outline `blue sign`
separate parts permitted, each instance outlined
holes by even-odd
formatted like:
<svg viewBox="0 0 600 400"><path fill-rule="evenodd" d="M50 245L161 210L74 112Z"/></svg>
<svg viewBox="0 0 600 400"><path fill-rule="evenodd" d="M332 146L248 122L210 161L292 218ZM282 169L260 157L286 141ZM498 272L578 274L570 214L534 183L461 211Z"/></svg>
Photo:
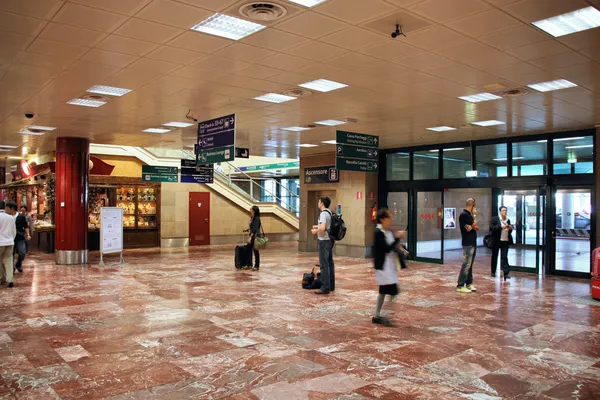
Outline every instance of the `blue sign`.
<svg viewBox="0 0 600 400"><path fill-rule="evenodd" d="M200 150L207 150L215 148L227 147L232 145L235 141L235 133L232 129L218 134L206 135L199 139Z"/></svg>
<svg viewBox="0 0 600 400"><path fill-rule="evenodd" d="M213 182L213 177L212 175L208 176L196 175L181 175L180 180L181 183L191 183L208 184L212 184Z"/></svg>
<svg viewBox="0 0 600 400"><path fill-rule="evenodd" d="M197 162L212 164L221 162L234 160L234 154L236 126L236 119L235 114L225 116L201 122L198 126L198 138L197 142L198 146Z"/></svg>

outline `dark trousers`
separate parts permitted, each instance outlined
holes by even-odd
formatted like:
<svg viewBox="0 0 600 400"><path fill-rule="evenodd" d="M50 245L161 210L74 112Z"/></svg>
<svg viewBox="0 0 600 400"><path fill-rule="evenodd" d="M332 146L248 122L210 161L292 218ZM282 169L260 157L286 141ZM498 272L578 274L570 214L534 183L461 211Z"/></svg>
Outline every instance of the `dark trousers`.
<svg viewBox="0 0 600 400"><path fill-rule="evenodd" d="M495 275L497 270L498 258L499 252L501 257L501 269L504 273L504 276L508 276L510 273L510 266L508 260L508 254L509 246L508 242L501 242L500 246L492 248L492 252L491 271L492 275Z"/></svg>
<svg viewBox="0 0 600 400"><path fill-rule="evenodd" d="M462 287L466 285L471 285L473 282L473 271L472 269L476 253L476 246L463 246L463 262L460 273L458 281L458 287Z"/></svg>
<svg viewBox="0 0 600 400"><path fill-rule="evenodd" d="M22 264L25 258L27 253L27 249L26 247L27 245L26 240L19 240L15 241L14 249L14 253L19 255L18 256L15 267L18 271L22 268Z"/></svg>
<svg viewBox="0 0 600 400"><path fill-rule="evenodd" d="M318 240L319 259L321 276L320 275L320 279L322 284L321 291L331 291L335 290L335 269L332 252L334 246L334 242L330 240Z"/></svg>
<svg viewBox="0 0 600 400"><path fill-rule="evenodd" d="M246 245L246 250L248 262L249 266L252 266L253 262L253 252L254 254L254 268L260 268L260 255L259 250L254 249L254 238L249 242L251 243Z"/></svg>

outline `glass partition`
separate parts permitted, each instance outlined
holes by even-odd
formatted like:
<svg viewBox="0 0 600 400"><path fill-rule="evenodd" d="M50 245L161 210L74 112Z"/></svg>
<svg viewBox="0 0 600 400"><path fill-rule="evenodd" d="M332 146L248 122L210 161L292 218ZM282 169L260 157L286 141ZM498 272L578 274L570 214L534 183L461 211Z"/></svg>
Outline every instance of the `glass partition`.
<svg viewBox="0 0 600 400"><path fill-rule="evenodd" d="M444 179L461 179L467 177L466 172L472 170L471 151L470 147L453 148L443 149L442 153L443 157L443 175Z"/></svg>
<svg viewBox="0 0 600 400"><path fill-rule="evenodd" d="M504 144L497 144L476 146L475 150L476 154L476 168L478 172L478 176L483 178L488 177L508 177L507 168L508 163L507 144L503 143Z"/></svg>
<svg viewBox="0 0 600 400"><path fill-rule="evenodd" d="M587 137L561 138L553 140L553 172L555 175L576 174L589 174L593 173L593 138L589 136Z"/></svg>
<svg viewBox="0 0 600 400"><path fill-rule="evenodd" d="M546 175L547 167L547 140L541 140L537 141L521 142L511 144L513 152L512 156L513 170L513 176L535 176Z"/></svg>
<svg viewBox="0 0 600 400"><path fill-rule="evenodd" d="M425 151L415 152L413 156L414 158L414 170L414 180L439 179L439 150L427 150Z"/></svg>
<svg viewBox="0 0 600 400"><path fill-rule="evenodd" d="M387 155L387 181L406 181L410 179L410 157L409 153L395 153Z"/></svg>

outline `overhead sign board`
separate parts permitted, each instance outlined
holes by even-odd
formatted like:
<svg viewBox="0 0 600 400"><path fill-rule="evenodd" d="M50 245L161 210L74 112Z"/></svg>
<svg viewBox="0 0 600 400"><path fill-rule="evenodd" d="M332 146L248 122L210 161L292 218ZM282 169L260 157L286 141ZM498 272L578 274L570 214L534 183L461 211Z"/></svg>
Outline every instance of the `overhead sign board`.
<svg viewBox="0 0 600 400"><path fill-rule="evenodd" d="M240 171L245 172L261 171L265 170L280 169L290 169L299 168L299 161L292 162L279 163L249 166L236 168Z"/></svg>
<svg viewBox="0 0 600 400"><path fill-rule="evenodd" d="M205 121L199 123L198 127L197 154L197 164L211 164L228 161L233 161L235 156L236 119L235 114L225 116Z"/></svg>
<svg viewBox="0 0 600 400"><path fill-rule="evenodd" d="M211 164L196 165L196 161L192 160L182 159L181 161L180 182L185 183L199 183L206 184L214 182L214 166Z"/></svg>
<svg viewBox="0 0 600 400"><path fill-rule="evenodd" d="M178 167L150 166L142 166L142 180L146 182L178 182Z"/></svg>
<svg viewBox="0 0 600 400"><path fill-rule="evenodd" d="M312 167L304 169L304 178L305 184L318 184L335 183L339 182L339 173L335 166L325 166L321 167Z"/></svg>
<svg viewBox="0 0 600 400"><path fill-rule="evenodd" d="M370 172L377 172L378 168L379 154L378 150L379 144L379 137L371 135L341 131L336 131L336 168L339 170L344 170Z"/></svg>
<svg viewBox="0 0 600 400"><path fill-rule="evenodd" d="M235 150L235 158L249 158L249 149L247 148L240 148L236 147Z"/></svg>

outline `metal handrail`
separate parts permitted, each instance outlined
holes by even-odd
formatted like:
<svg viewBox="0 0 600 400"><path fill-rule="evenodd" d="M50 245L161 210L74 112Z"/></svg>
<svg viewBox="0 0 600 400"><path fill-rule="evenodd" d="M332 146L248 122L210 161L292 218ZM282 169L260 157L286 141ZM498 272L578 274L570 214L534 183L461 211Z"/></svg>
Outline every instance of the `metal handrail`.
<svg viewBox="0 0 600 400"><path fill-rule="evenodd" d="M227 164L231 167L237 172L242 174L248 178L252 180L254 179L244 171L241 170L230 163L228 162ZM293 192L292 192L287 188L275 180L277 183L279 185L288 192L290 193L291 197L298 197L299 199L299 196Z"/></svg>

